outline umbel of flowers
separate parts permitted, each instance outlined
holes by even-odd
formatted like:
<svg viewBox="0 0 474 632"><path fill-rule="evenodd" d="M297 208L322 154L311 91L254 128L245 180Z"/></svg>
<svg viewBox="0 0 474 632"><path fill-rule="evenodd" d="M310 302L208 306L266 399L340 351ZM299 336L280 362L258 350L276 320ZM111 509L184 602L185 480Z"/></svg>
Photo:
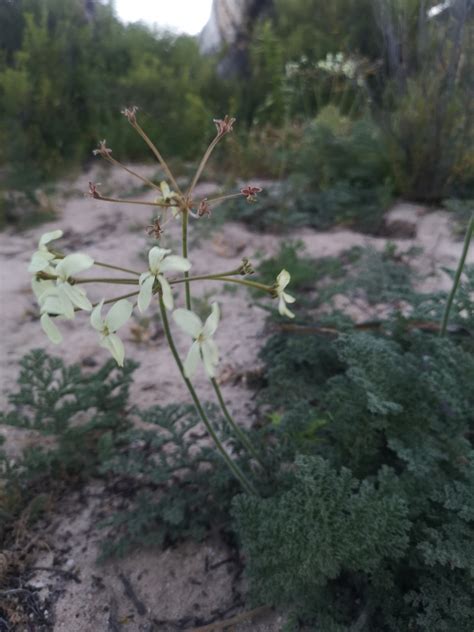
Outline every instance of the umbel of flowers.
<svg viewBox="0 0 474 632"><path fill-rule="evenodd" d="M199 221L211 215L212 211L227 200L242 195L251 204L262 189L249 184L238 192L213 198L195 199L194 194L196 186L214 148L231 131L236 120L227 116L223 119L215 120L216 134L204 154L188 187L182 190L158 149L137 122L137 107L123 110L125 117L151 150L167 178L158 184L149 180L116 160L104 139L93 153L124 169L156 192L154 200L125 200L103 196L98 190L98 185L90 182L89 195L97 200L151 206L157 213L152 225L144 227L147 233L158 241L170 221L180 221L182 239L180 255L154 244L147 253L147 267L142 270L135 270L95 260L85 253L64 253L56 248L55 242L62 237L62 230L56 230L43 234L31 259L29 270L32 274L32 288L39 305L41 327L54 344L62 342L61 321L74 319L79 312L88 312L90 328L98 338L98 344L111 354L119 366L124 366L125 348L119 332L135 313L141 314L155 305L159 310L167 343L200 417L221 455L246 492L256 493L254 485L233 460L218 437L207 416L191 380L200 366L211 382L223 414L231 430L249 452L256 466L262 467L258 452L228 410L216 379L219 364L218 333L220 310L217 303L212 304L211 312L204 323L192 310L192 287L203 280L239 284L255 288L278 300L278 310L281 316L293 318L294 314L286 306L296 300L285 291L290 281L289 271L282 270L272 286L247 278L255 272L247 258L235 269L228 271L212 271L196 276L191 275L192 259L188 252L188 232L190 220ZM106 284L127 286L127 293L115 298L103 298L95 304L91 303L84 286L95 282L102 287ZM179 355L175 345L171 322L191 337L190 349L183 361ZM118 271L127 276L111 278L91 275L91 270L99 268ZM175 306L173 290L183 288L183 306Z"/></svg>

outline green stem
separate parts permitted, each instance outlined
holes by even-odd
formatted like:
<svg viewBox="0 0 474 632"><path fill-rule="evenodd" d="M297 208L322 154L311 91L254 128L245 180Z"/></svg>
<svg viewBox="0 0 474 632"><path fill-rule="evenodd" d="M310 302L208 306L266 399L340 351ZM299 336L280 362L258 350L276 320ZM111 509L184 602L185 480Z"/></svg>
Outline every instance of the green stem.
<svg viewBox="0 0 474 632"><path fill-rule="evenodd" d="M450 311L452 306L455 295L459 285L462 273L469 248L470 243L474 229L474 213L473 213L469 222L464 241L463 248L456 272L451 290L449 294L443 315L441 326L440 335L445 336L449 318Z"/></svg>
<svg viewBox="0 0 474 632"><path fill-rule="evenodd" d="M187 259L188 255L188 243L187 239L188 227L188 218L189 212L187 208L183 209L182 216L182 256ZM185 292L185 296L186 308L191 311L191 296L189 280L189 271L184 273Z"/></svg>
<svg viewBox="0 0 474 632"><path fill-rule="evenodd" d="M160 202L141 200L136 200L124 199L107 197L100 195L102 196L93 198L100 201L104 201L125 204L129 204L150 206L154 206L163 208L174 207L178 207L178 204L171 204L164 202Z"/></svg>
<svg viewBox="0 0 474 632"><path fill-rule="evenodd" d="M209 434L214 442L219 452L234 476L240 483L246 492L253 495L257 493L253 486L227 452L217 436L202 406L194 388L191 382L185 375L184 368L174 343L170 328L165 306L160 296L159 302L164 331L169 346L178 368L191 396L197 411Z"/></svg>
<svg viewBox="0 0 474 632"><path fill-rule="evenodd" d="M109 299L105 300L103 304L108 304L116 302L123 299L127 299L138 295L140 293L138 292L131 292L112 299ZM93 305L94 307L100 303L97 303Z"/></svg>
<svg viewBox="0 0 474 632"><path fill-rule="evenodd" d="M122 267L104 263L102 262L94 261L94 265L98 265L97 266L106 268L120 271L139 276L141 275L141 273L137 271Z"/></svg>
<svg viewBox="0 0 474 632"><path fill-rule="evenodd" d="M264 466L257 452L245 433L239 427L231 415L226 405L220 388L215 378L211 378L211 382L224 415L233 432L234 432L237 437L264 470Z"/></svg>
<svg viewBox="0 0 474 632"><path fill-rule="evenodd" d="M249 281L245 279L236 279L229 276L224 276L220 274L218 275L205 275L180 279L169 281L170 285L174 284L183 283L183 282L188 283L193 281L204 280L230 282L248 286L270 293L272 292L272 287L257 282Z"/></svg>
<svg viewBox="0 0 474 632"><path fill-rule="evenodd" d="M74 284L95 283L106 283L122 285L138 285L138 280L127 279L121 278L93 277L95 278L81 279L74 279Z"/></svg>
<svg viewBox="0 0 474 632"><path fill-rule="evenodd" d="M174 284L194 281L201 280L215 280L216 278L220 280L221 278L229 276L237 275L241 274L239 270L234 270L227 272L219 273L215 274L201 275L190 277L172 280L169 281L170 284Z"/></svg>

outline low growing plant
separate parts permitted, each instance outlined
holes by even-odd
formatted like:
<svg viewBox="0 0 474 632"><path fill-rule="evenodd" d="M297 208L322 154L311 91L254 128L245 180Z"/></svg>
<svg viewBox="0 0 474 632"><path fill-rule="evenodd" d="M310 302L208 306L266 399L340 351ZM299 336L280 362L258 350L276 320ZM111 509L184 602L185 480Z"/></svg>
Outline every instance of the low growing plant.
<svg viewBox="0 0 474 632"><path fill-rule="evenodd" d="M246 279L254 270L246 258L241 265L230 271L211 271L207 274L190 276L191 263L188 250L188 227L190 220L199 220L210 215L217 205L231 198L244 197L247 202L253 202L261 191L259 187L249 185L234 194L199 200L194 199L195 188L213 150L222 139L232 131L235 120L227 116L222 120L215 120L217 132L205 153L187 189L182 189L160 152L137 121L137 107L131 107L122 111L129 123L150 149L166 175L167 180L157 184L126 167L113 157L111 149L102 141L95 153L110 163L122 168L152 189L157 195L154 201L127 199L126 203L154 207L159 213L147 230L150 237L159 240L166 224L174 219L182 223L181 255L175 255L169 250L154 245L148 252L148 269L139 271L95 260L83 253L65 254L51 247L51 242L62 237L62 231L58 230L47 233L41 237L38 249L33 255L29 269L33 274L33 288L40 306L42 327L53 343L60 343L63 337L56 323L64 319L73 319L77 311L91 312L90 323L99 335L99 344L110 352L119 366L123 366L125 350L117 331L128 321L135 309L141 314L146 312L154 300L159 307L164 333L171 352L198 413L219 453L244 490L251 494L257 493L255 485L229 454L217 434L192 383L192 379L201 363L210 380L223 415L232 431L252 457L256 465L262 466L258 451L230 415L215 377L220 354L214 338L219 322L220 312L218 303L213 303L211 313L204 322L192 309L192 285L202 280L239 284L257 289L278 299L278 308L281 316L294 317L286 303L293 303L295 299L285 291L291 276L284 268L270 285ZM130 290L120 298L104 299L93 307L83 286L88 283L122 284ZM172 313L174 323L193 339L188 355L183 362L176 348L168 312ZM126 277L85 277L77 276L93 267L98 267L125 273ZM96 184L90 183L90 196L104 203L124 201L101 194ZM185 308L175 308L173 289L184 287ZM104 304L113 304L108 313L104 313Z"/></svg>

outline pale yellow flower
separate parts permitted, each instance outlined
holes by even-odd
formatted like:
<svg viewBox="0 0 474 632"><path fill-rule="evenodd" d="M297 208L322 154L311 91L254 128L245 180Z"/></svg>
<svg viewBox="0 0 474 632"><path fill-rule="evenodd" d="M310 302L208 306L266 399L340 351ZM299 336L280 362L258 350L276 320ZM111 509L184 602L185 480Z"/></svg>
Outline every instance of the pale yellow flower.
<svg viewBox="0 0 474 632"><path fill-rule="evenodd" d="M216 331L219 321L220 315L219 308L217 303L212 303L212 310L210 315L203 324L200 318L192 311L185 309L178 309L173 312L173 317L175 321L182 330L194 338L194 341L188 353L184 363L184 370L186 378L191 378L194 374L201 359L207 374L210 378L214 377L219 358L219 352L216 344L212 337Z"/></svg>
<svg viewBox="0 0 474 632"><path fill-rule="evenodd" d="M92 325L100 334L100 345L110 351L119 366L123 367L125 353L124 346L121 339L115 332L126 323L131 316L133 309L133 305L128 300L123 299L116 302L110 309L106 317L102 318L101 312L104 303L103 299L93 310L90 319Z"/></svg>
<svg viewBox="0 0 474 632"><path fill-rule="evenodd" d="M161 286L164 306L170 311L173 307L173 297L171 287L164 276L164 272L174 271L178 271L182 272L189 271L191 264L188 260L180 256L170 255L171 250L163 249L159 247L154 247L150 249L148 256L149 264L149 270L141 275L139 281L140 290L138 297L138 308L142 313L149 307L152 297L154 284L157 279Z"/></svg>
<svg viewBox="0 0 474 632"><path fill-rule="evenodd" d="M289 318L294 318L294 314L288 309L286 303L294 303L296 299L292 296L285 292L285 289L288 285L291 279L289 272L287 270L283 269L277 277L277 281L275 286L275 290L279 299L278 310L281 316L286 316Z"/></svg>

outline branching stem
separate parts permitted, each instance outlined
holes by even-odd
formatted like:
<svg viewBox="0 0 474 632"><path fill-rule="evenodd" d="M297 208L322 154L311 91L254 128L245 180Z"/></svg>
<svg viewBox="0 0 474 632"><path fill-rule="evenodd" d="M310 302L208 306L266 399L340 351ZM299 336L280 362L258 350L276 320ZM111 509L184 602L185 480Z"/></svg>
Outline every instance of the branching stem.
<svg viewBox="0 0 474 632"><path fill-rule="evenodd" d="M232 459L225 449L214 430L204 410L193 386L191 382L185 375L184 368L178 353L170 330L169 323L165 307L161 296L159 299L160 309L165 335L169 346L178 368L191 396L196 409L210 436L214 442L219 452L234 476L240 483L246 492L253 495L257 494L256 490L238 466Z"/></svg>

